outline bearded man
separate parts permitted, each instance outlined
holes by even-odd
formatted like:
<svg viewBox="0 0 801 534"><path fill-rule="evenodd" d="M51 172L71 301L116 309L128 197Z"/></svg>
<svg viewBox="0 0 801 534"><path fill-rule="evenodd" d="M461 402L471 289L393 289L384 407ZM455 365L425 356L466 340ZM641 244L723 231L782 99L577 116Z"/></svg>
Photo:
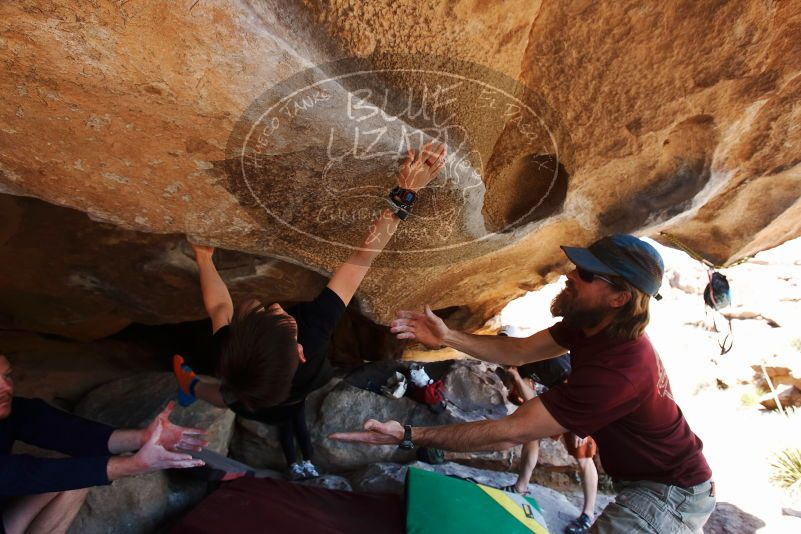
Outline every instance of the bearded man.
<svg viewBox="0 0 801 534"><path fill-rule="evenodd" d="M498 450L569 431L581 437L594 436L604 470L616 480L617 497L598 518L589 532L699 532L715 507L713 476L702 452L702 441L693 433L674 399L663 365L644 330L649 321L650 298L661 299L658 293L665 268L661 256L651 245L631 235L618 234L600 239L587 248L561 247L577 268L568 273L565 288L552 302L551 313L563 319L551 327L526 338L472 335L452 330L426 306L425 313L401 311L390 327L399 339L415 340L429 347L449 346L485 361L511 366L557 357L569 350L573 358L570 380L529 401L504 419L431 427L412 427L395 421L381 422L372 419L365 422L364 431L332 434L332 439L373 444L398 444L406 449L418 445L456 451Z"/></svg>

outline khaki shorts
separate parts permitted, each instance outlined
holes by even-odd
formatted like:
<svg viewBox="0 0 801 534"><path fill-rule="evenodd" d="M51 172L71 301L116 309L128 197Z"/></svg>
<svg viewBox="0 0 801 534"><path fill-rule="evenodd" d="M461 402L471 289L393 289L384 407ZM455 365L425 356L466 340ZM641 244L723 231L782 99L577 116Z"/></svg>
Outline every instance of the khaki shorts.
<svg viewBox="0 0 801 534"><path fill-rule="evenodd" d="M619 491L614 502L609 504L591 527L590 532L598 534L627 533L632 532L643 533L674 534L701 533L702 529L715 507L714 483L710 480L689 488L646 481L615 483Z"/></svg>

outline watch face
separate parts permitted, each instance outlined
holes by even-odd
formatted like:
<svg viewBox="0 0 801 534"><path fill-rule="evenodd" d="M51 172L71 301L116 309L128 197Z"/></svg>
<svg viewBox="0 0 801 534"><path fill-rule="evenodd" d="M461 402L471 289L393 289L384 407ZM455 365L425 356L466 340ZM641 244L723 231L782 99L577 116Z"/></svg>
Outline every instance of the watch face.
<svg viewBox="0 0 801 534"><path fill-rule="evenodd" d="M405 191L402 197L403 202L407 204L413 203L416 197L415 193L412 191Z"/></svg>

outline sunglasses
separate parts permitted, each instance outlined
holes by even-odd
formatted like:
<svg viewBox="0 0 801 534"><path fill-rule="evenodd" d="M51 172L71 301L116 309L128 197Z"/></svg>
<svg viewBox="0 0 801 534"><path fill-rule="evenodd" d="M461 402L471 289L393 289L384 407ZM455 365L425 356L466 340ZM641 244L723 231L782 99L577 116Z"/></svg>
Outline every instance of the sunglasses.
<svg viewBox="0 0 801 534"><path fill-rule="evenodd" d="M621 287L610 279L602 275L577 267L576 269L580 279L588 283L592 283L595 278L599 279L618 289Z"/></svg>

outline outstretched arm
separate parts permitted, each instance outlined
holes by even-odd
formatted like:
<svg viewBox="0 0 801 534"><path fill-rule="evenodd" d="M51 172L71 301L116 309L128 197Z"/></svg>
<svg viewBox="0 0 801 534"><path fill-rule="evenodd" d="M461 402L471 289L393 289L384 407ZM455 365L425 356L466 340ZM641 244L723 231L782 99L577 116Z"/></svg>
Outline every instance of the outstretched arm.
<svg viewBox="0 0 801 534"><path fill-rule="evenodd" d="M193 458L188 451L199 451L208 444L205 430L178 426L169 421L175 402L170 402L162 411L146 428L139 430L117 430L110 436L108 446L110 452L115 455L123 452L138 451L132 456L115 456L109 459L107 466L107 475L109 480L171 468L189 468L203 465L202 461Z"/></svg>
<svg viewBox="0 0 801 534"><path fill-rule="evenodd" d="M194 458L186 452L176 452L169 449L169 444L165 442L170 439L167 433L170 428L165 428L164 419L159 415L147 430L150 432L146 440L136 454L132 456L114 456L108 459L106 470L107 479L111 481L124 477L147 473L165 469L176 469L198 467L204 465L203 461ZM199 446L192 446L191 450L199 450Z"/></svg>
<svg viewBox="0 0 801 534"><path fill-rule="evenodd" d="M206 246L192 244L199 271L202 294L205 309L212 321L212 330L215 334L221 327L230 323L233 316L233 303L226 286L216 269L212 259L214 248Z"/></svg>
<svg viewBox="0 0 801 534"><path fill-rule="evenodd" d="M501 419L432 427L412 427L412 441L417 445L459 452L483 451L504 449L548 436L564 433L568 431L554 419L544 406L538 397L525 403L511 415ZM404 432L402 425L396 421L381 422L369 419L364 425L364 432L337 433L330 435L330 439L360 443L388 445L398 444L402 441Z"/></svg>
<svg viewBox="0 0 801 534"><path fill-rule="evenodd" d="M547 329L525 338L468 334L448 328L444 321L433 313L429 306L425 306L425 312L399 311L391 325L391 332L396 334L398 339L408 339L417 341L430 348L438 348L448 346L487 362L516 366L535 361L548 359L564 354L567 349L557 344Z"/></svg>
<svg viewBox="0 0 801 534"><path fill-rule="evenodd" d="M155 433L157 425L161 425L161 430L159 444L169 451L182 450L199 450L208 444L205 438L207 431L197 428L191 428L175 425L168 420L174 408L175 404L172 400L153 421L144 429L117 429L109 436L108 449L111 454L117 454L139 450L151 437Z"/></svg>
<svg viewBox="0 0 801 534"><path fill-rule="evenodd" d="M169 468L183 468L201 466L203 462L192 457L187 451L199 450L207 444L204 430L180 427L169 422L168 418L174 404L170 404L145 430L118 430L60 411L37 399L21 399L14 405L26 415L19 437L24 441L70 454L70 458L38 458L34 456L0 453L0 497L67 490L105 484L117 478ZM112 454L139 449L133 456L108 456Z"/></svg>
<svg viewBox="0 0 801 534"><path fill-rule="evenodd" d="M385 209L371 225L367 234L363 240L346 261L334 273L327 286L347 305L364 279L373 261L383 250L397 229L399 220L390 209ZM409 151L399 173L399 184L402 188L416 191L426 186L439 172L444 164L445 146L432 141L424 146L417 156L413 150Z"/></svg>
<svg viewBox="0 0 801 534"><path fill-rule="evenodd" d="M369 270L373 261L382 251L397 229L399 221L390 209L385 209L371 225L369 232L362 242L344 263L337 268L327 286L339 296L343 303L347 306Z"/></svg>

